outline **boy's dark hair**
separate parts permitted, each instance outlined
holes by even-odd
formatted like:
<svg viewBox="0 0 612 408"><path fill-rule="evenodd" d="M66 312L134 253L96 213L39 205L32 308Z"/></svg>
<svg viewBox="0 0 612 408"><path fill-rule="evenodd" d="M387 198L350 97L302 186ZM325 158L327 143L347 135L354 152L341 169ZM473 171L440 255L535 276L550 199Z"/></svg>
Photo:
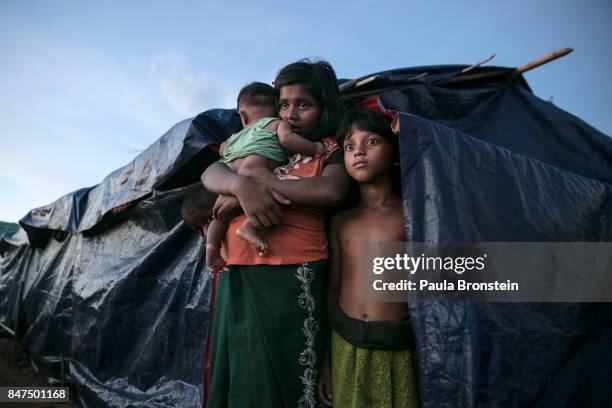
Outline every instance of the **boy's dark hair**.
<svg viewBox="0 0 612 408"><path fill-rule="evenodd" d="M379 135L389 142L392 146L393 152L393 160L398 166L397 170L392 173L392 182L393 190L401 197L401 176L399 166L400 161L399 156L399 137L391 130L392 119L384 113L369 109L357 109L347 112L341 119L337 131L337 142L341 149L343 149L343 143L346 138L350 137L353 127L363 131L371 132Z"/></svg>
<svg viewBox="0 0 612 408"><path fill-rule="evenodd" d="M339 117L342 113L343 107L339 99L339 89L336 75L331 65L327 62L323 60L312 61L308 59L304 59L283 67L278 73L274 82L274 87L279 91L283 86L294 85L303 85L308 92L312 95L321 108L320 129L316 138L326 137L334 134L337 126Z"/></svg>
<svg viewBox="0 0 612 408"><path fill-rule="evenodd" d="M276 112L278 103L278 91L270 85L260 82L253 82L242 88L237 97L237 104L238 108L242 104L254 106L273 106Z"/></svg>
<svg viewBox="0 0 612 408"><path fill-rule="evenodd" d="M389 142L393 148L393 156L394 160L399 162L399 139L397 135L393 133L391 125L393 120L384 113L369 109L358 109L347 112L341 119L337 131L337 142L341 149L345 139L350 136L353 127L366 131L378 134Z"/></svg>

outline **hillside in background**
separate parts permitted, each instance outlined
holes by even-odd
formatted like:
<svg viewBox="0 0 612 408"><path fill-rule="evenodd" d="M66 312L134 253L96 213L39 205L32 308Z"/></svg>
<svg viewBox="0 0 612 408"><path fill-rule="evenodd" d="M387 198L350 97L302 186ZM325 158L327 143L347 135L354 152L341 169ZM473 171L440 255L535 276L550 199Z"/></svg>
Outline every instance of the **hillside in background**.
<svg viewBox="0 0 612 408"><path fill-rule="evenodd" d="M0 221L0 236L11 234L15 232L19 229L19 225L15 223L12 223Z"/></svg>

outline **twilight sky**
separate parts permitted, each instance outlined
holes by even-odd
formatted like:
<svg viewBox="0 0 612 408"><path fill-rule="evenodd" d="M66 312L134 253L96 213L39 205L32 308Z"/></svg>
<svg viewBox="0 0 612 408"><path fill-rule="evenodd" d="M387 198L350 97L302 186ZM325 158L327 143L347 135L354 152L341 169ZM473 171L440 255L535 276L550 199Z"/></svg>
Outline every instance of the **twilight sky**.
<svg viewBox="0 0 612 408"><path fill-rule="evenodd" d="M280 67L303 57L321 57L331 62L339 77L351 78L392 68L440 64L472 64L496 52L492 65L515 67L562 47L574 47L573 54L524 74L535 94L580 117L608 135L612 135L612 82L607 77L612 65L609 41L612 36L612 3L604 0L578 1L397 1L306 1L302 2L116 1L93 2L58 0L4 0L0 2L0 220L16 222L31 209L49 203L72 190L97 184L110 172L127 163L175 123L212 107L232 107L239 87L254 80L270 82Z"/></svg>

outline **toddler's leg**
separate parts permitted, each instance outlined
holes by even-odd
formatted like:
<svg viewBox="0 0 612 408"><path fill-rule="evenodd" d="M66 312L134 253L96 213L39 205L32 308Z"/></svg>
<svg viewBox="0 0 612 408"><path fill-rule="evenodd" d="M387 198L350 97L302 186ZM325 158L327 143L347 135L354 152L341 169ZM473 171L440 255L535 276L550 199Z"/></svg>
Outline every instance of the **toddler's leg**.
<svg viewBox="0 0 612 408"><path fill-rule="evenodd" d="M262 179L275 177L271 170L282 163L272 161L260 156L254 154L230 163L230 168L239 174L245 176ZM236 234L242 239L246 241L258 251L261 256L266 256L268 253L268 245L263 241L255 227L247 220L236 229Z"/></svg>
<svg viewBox="0 0 612 408"><path fill-rule="evenodd" d="M247 220L240 225L236 231L236 234L242 239L249 243L258 251L261 256L267 255L268 251L268 246L262 239L253 225Z"/></svg>
<svg viewBox="0 0 612 408"><path fill-rule="evenodd" d="M226 233L228 226L219 220L213 220L210 224L207 231L206 248L206 261L208 269L214 271L220 271L225 266L225 262L221 256L220 251L220 245L222 240Z"/></svg>

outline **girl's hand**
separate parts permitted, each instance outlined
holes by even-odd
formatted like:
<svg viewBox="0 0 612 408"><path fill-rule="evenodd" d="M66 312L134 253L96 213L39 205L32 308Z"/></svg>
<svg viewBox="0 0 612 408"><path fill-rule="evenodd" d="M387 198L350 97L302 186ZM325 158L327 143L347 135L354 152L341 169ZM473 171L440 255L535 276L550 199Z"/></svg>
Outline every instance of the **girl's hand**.
<svg viewBox="0 0 612 408"><path fill-rule="evenodd" d="M266 229L279 224L283 214L282 205L291 205L290 201L276 190L261 183L254 180L243 177L236 186L235 193L244 212L253 226L259 230Z"/></svg>
<svg viewBox="0 0 612 408"><path fill-rule="evenodd" d="M315 142L315 147L316 145L315 151L315 155L320 155L325 153L326 151L326 146L321 142Z"/></svg>
<svg viewBox="0 0 612 408"><path fill-rule="evenodd" d="M331 373L330 363L328 358L326 358L321 370L321 375L320 380L318 386L318 391L319 397L322 403L328 407L333 406L332 396L333 392L332 388Z"/></svg>

